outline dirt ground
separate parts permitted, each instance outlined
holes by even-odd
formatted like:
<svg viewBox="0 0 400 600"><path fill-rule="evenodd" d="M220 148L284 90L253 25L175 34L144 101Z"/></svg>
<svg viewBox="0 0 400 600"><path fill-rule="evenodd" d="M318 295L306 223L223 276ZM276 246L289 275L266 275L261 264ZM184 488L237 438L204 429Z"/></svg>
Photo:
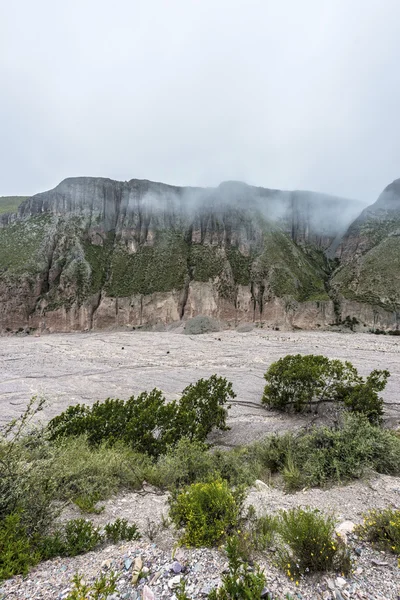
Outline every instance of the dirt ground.
<svg viewBox="0 0 400 600"><path fill-rule="evenodd" d="M270 363L289 353L313 353L351 361L363 375L375 368L387 369L392 373L384 395L387 418L392 426L400 425L400 409L397 391L400 383L400 338L367 334L323 332L280 332L256 329L246 333L230 331L194 336L190 336L177 332L113 332L58 334L39 337L0 337L0 424L20 414L33 395L43 396L49 401L43 413L43 420L55 415L71 404L90 403L110 397L125 399L134 394L158 386L168 399L177 398L187 384L216 373L231 380L237 396L230 411L229 420L231 431L216 435L214 441L227 446L249 442L272 432L306 425L309 419L276 414L267 410L260 405L264 382L263 375Z"/></svg>

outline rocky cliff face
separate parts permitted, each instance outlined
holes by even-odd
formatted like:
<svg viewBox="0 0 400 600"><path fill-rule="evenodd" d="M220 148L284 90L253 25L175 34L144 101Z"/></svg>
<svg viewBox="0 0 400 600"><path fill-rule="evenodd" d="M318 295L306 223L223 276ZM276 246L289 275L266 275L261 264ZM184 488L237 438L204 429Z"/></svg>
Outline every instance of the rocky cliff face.
<svg viewBox="0 0 400 600"><path fill-rule="evenodd" d="M341 263L331 280L332 289L338 296L350 317L365 319L375 328L388 329L397 329L400 324L400 178L386 187L375 203L364 210L348 229L337 250L337 255Z"/></svg>
<svg viewBox="0 0 400 600"><path fill-rule="evenodd" d="M329 281L332 265L325 255L333 255L349 223L360 211L359 203L309 192L285 192L248 186L237 182L227 182L216 188L182 188L146 181L119 182L100 178L75 178L65 180L53 190L36 195L24 201L15 213L0 215L0 331L30 327L50 331L67 331L97 328L166 324L200 314L212 315L234 325L241 321L260 321L272 326L303 327L325 327L344 317L340 301L349 301L336 277L332 295ZM346 244L352 244L351 229L337 251L346 265Z"/></svg>

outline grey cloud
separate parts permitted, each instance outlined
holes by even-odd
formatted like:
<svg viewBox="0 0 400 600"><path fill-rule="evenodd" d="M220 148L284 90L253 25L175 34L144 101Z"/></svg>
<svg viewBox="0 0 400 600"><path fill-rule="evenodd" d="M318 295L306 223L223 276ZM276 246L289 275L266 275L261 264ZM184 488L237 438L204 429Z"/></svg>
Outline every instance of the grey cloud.
<svg viewBox="0 0 400 600"><path fill-rule="evenodd" d="M11 3L0 0L0 195L33 193L51 188L66 177L81 175L104 176L122 180L144 178L179 185L217 185L224 180L243 180L254 185L283 189L308 189L373 202L385 186L400 175L400 122L397 111L400 104L400 40L398 33L400 6L397 0L279 0L201 0L115 0L70 0L67 4L50 0L16 0Z"/></svg>

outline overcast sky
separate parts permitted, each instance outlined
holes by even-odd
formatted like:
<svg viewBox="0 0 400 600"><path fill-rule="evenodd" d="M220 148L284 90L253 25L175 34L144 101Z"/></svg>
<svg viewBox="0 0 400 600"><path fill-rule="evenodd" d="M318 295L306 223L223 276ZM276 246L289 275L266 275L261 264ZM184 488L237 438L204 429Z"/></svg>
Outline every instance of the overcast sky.
<svg viewBox="0 0 400 600"><path fill-rule="evenodd" d="M82 175L103 176L123 180L142 178L182 185L216 185L223 180L234 179L261 186L285 189L310 189L373 202L383 188L400 174L400 0L0 0L0 195L31 194L51 188L66 177Z"/></svg>

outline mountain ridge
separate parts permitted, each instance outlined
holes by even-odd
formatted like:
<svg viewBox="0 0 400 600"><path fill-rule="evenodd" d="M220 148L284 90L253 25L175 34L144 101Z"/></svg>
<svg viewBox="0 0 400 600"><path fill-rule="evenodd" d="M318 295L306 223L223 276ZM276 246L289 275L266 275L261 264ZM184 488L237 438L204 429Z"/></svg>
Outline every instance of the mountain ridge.
<svg viewBox="0 0 400 600"><path fill-rule="evenodd" d="M67 178L52 190L34 195L20 203L17 213L0 215L0 328L3 332L27 328L45 331L63 331L144 325L159 326L200 314L213 316L233 326L242 321L256 321L272 327L328 327L362 315L363 327L397 328L397 315L393 321L393 307L397 302L397 296L388 303L383 296L373 307L362 294L348 293L347 269L354 271L353 258L358 255L353 245L363 248L358 221L363 213L360 202L307 191L283 191L250 186L241 182L223 182L216 188L181 187L137 179L122 183L106 178ZM368 215L384 210L386 228L388 210L397 214L397 182L385 188L385 207L372 210Z"/></svg>

